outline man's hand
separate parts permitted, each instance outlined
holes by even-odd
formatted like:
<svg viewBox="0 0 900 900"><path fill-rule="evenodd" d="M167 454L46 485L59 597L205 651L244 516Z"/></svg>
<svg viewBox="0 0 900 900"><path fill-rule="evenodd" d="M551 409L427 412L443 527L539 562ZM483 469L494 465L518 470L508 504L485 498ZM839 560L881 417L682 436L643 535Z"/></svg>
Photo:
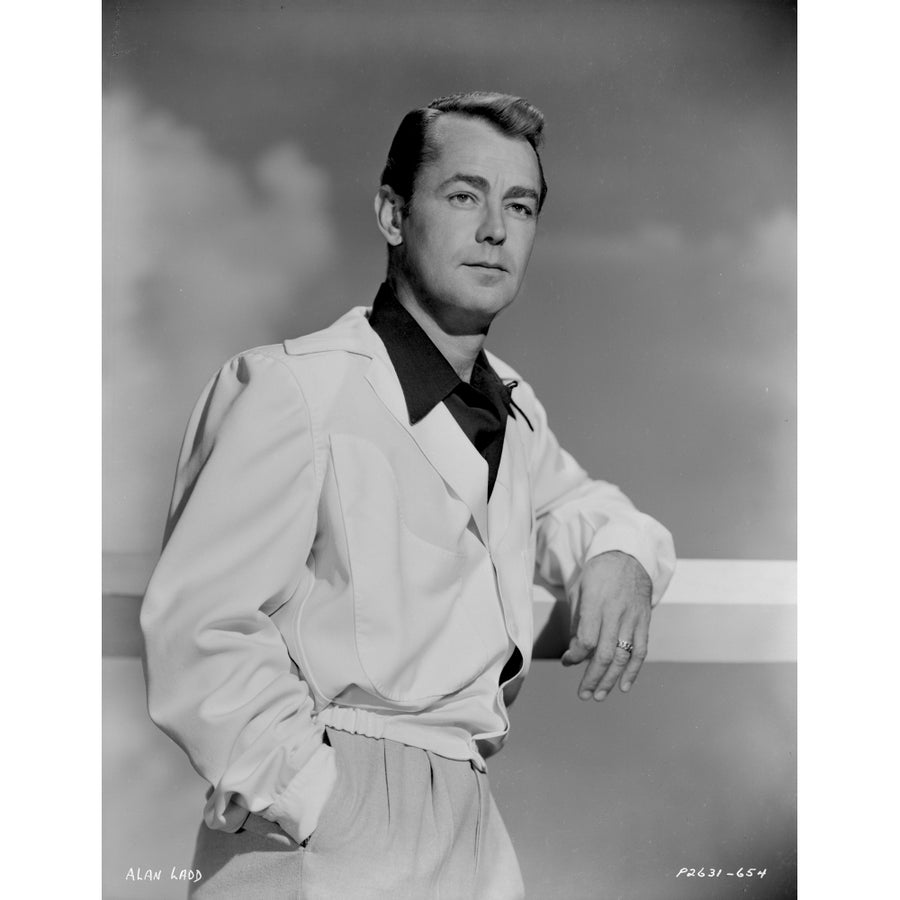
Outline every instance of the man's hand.
<svg viewBox="0 0 900 900"><path fill-rule="evenodd" d="M621 691L628 691L636 678L646 656L651 612L652 582L645 569L635 558L619 551L609 551L589 560L582 573L580 595L569 647L561 658L564 665L576 665L591 657L579 688L580 699L603 700L621 677ZM634 644L632 653L616 646L619 640Z"/></svg>

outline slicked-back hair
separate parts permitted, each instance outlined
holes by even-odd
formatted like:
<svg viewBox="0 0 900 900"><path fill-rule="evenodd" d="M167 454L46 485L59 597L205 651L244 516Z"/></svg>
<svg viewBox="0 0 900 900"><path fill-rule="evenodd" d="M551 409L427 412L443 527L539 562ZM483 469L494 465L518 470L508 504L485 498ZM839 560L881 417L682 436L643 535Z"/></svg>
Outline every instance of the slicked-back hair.
<svg viewBox="0 0 900 900"><path fill-rule="evenodd" d="M408 211L414 192L416 176L422 165L436 160L439 150L432 138L433 125L443 114L452 113L486 121L508 137L525 139L534 151L537 159L541 183L538 210L542 208L547 191L539 150L543 137L544 117L540 110L525 99L506 94L476 91L455 94L435 99L427 107L412 110L404 116L393 139L381 177L381 184L390 186L404 201L404 213Z"/></svg>

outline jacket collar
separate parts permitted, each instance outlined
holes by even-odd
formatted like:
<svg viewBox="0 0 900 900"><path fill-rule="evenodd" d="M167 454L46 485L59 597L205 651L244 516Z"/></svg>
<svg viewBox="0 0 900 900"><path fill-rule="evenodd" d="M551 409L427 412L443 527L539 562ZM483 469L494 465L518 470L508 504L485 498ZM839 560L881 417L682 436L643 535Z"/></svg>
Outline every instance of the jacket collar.
<svg viewBox="0 0 900 900"><path fill-rule="evenodd" d="M389 361L386 350L383 344L368 324L367 317L370 309L364 306L353 307L331 325L319 331L284 341L283 346L288 355L303 355L321 352L342 351L372 358L381 357Z"/></svg>
<svg viewBox="0 0 900 900"><path fill-rule="evenodd" d="M454 369L411 314L400 304L389 285L384 282L377 293L368 322L384 343L396 372L405 396L410 422L414 424L423 418L457 388L461 381Z"/></svg>
<svg viewBox="0 0 900 900"><path fill-rule="evenodd" d="M416 320L397 299L395 293L387 283L382 283L369 314L369 324L377 333L385 345L403 390L411 423L415 424L464 383L455 370ZM482 348L475 359L469 384L490 400L505 424L506 416L514 414L508 390L495 372Z"/></svg>

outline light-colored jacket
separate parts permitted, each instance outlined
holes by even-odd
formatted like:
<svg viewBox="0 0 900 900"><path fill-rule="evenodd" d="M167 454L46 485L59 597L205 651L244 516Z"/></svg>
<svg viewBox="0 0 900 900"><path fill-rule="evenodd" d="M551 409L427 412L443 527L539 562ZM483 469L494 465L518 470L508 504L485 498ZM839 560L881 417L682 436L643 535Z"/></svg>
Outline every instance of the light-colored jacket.
<svg viewBox="0 0 900 900"><path fill-rule="evenodd" d="M592 480L557 443L535 394L508 365L489 357L501 378L518 380L512 396L521 411L508 419L499 472L487 503L487 465L442 403L411 426L402 390L384 346L358 307L321 332L240 354L225 365L206 387L191 417L180 457L163 552L147 590L140 618L145 637L149 711L154 721L184 748L197 771L212 784L204 817L211 828L236 831L250 810L276 822L299 842L312 832L336 778L333 750L322 740L324 725L423 747L453 758L470 758L478 765L501 744L509 725L498 675L514 644L523 656L518 681L529 668L533 638L532 585L534 574L565 589L576 603L579 572L586 559L608 550L622 550L638 559L650 575L657 603L675 567L671 535L609 483Z"/></svg>

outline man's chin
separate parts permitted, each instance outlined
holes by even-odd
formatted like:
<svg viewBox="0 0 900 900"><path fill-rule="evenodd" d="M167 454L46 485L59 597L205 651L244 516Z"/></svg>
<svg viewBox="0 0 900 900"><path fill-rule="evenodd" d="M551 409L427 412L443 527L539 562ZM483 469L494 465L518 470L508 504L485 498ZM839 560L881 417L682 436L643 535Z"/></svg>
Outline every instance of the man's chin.
<svg viewBox="0 0 900 900"><path fill-rule="evenodd" d="M494 289L467 291L445 306L447 318L455 325L450 333L485 333L495 317L513 302L515 295L510 296L508 292Z"/></svg>
<svg viewBox="0 0 900 900"><path fill-rule="evenodd" d="M418 305L448 334L458 335L481 334L487 333L490 324L499 313L513 302L515 294L510 292L509 282L483 285L475 283L475 279L465 279L452 284L445 284L442 291L428 294L414 290L413 295Z"/></svg>

